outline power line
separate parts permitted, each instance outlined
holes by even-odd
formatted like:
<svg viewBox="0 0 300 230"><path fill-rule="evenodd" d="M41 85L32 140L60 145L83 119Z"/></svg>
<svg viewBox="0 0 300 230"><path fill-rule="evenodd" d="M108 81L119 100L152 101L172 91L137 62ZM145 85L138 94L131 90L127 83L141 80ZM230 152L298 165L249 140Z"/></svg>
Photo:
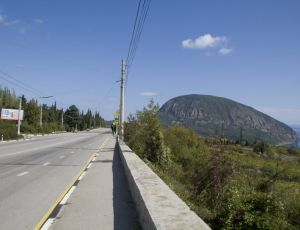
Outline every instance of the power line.
<svg viewBox="0 0 300 230"><path fill-rule="evenodd" d="M31 93L32 94L37 95L35 96L40 96L40 95L33 91L27 88L26 88L23 86L4 77L0 75L0 78L11 84L15 86Z"/></svg>
<svg viewBox="0 0 300 230"><path fill-rule="evenodd" d="M128 80L129 72L131 66L133 62L138 46L139 41L142 33L145 22L149 11L151 0L140 0L138 6L137 14L136 15L130 43L126 60L126 81L125 88L126 88Z"/></svg>
<svg viewBox="0 0 300 230"><path fill-rule="evenodd" d="M135 19L134 26L131 39L129 47L129 50L127 55L126 62L129 60L130 50L132 45L133 39L134 36L133 36L135 33L137 21L139 13L141 2L141 0L139 0L138 8L137 13Z"/></svg>
<svg viewBox="0 0 300 230"><path fill-rule="evenodd" d="M114 82L112 86L111 85L111 89L110 87L109 89L104 95L100 101L99 104L101 104L104 100L105 99L110 95L113 89L116 85L117 82Z"/></svg>
<svg viewBox="0 0 300 230"><path fill-rule="evenodd" d="M2 76L0 74L0 79L1 78L6 81L18 87L35 95L40 97L40 96L44 94L39 90L38 90L23 82L17 79L11 75L5 72L0 69L0 73Z"/></svg>
<svg viewBox="0 0 300 230"><path fill-rule="evenodd" d="M140 18L139 19L137 32L135 37L135 41L133 47L132 56L131 54L131 59L129 61L129 65L131 65L134 58L141 35L145 21L148 14L149 9L151 0L147 0L149 1L144 1Z"/></svg>
<svg viewBox="0 0 300 230"><path fill-rule="evenodd" d="M137 49L138 43L140 39L143 28L148 12L151 0L144 0L141 8L139 10L138 8L137 17L137 24L135 24L135 28L132 41L129 51L128 59L126 60L128 68L130 66L131 66L133 60Z"/></svg>

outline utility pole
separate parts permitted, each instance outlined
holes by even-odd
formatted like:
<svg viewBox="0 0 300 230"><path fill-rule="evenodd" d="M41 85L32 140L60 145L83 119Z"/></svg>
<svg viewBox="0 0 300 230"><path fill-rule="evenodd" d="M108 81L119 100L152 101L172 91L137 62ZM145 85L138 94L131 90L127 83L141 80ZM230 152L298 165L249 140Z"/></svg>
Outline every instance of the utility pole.
<svg viewBox="0 0 300 230"><path fill-rule="evenodd" d="M63 112L62 110L61 121L61 125L63 129L64 118L63 120Z"/></svg>
<svg viewBox="0 0 300 230"><path fill-rule="evenodd" d="M22 99L20 96L19 100L20 98L19 102L19 106L18 117L18 123L17 134L20 135L20 130L21 122L20 117L21 109L22 103L21 105L22 101Z"/></svg>
<svg viewBox="0 0 300 230"><path fill-rule="evenodd" d="M42 105L41 103L40 110L40 125L42 128Z"/></svg>
<svg viewBox="0 0 300 230"><path fill-rule="evenodd" d="M42 128L42 110L43 104L41 104L40 113L40 125ZM38 98L44 99L47 98L51 98L55 96L42 96Z"/></svg>
<svg viewBox="0 0 300 230"><path fill-rule="evenodd" d="M120 115L119 113L120 119L119 123L120 127L120 135L121 139L123 139L124 131L124 90L125 74L125 62L122 58L122 63L121 80L121 84L120 101Z"/></svg>

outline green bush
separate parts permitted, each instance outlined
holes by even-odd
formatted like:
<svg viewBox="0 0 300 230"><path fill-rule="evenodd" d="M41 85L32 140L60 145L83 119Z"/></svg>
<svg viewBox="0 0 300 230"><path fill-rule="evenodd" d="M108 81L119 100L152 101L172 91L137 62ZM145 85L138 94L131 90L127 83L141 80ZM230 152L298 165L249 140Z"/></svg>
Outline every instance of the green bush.
<svg viewBox="0 0 300 230"><path fill-rule="evenodd" d="M167 167L168 160L168 153L169 151L164 144L163 137L161 130L161 126L157 114L159 107L151 100L147 107L142 110L137 112L137 118L131 119L125 126L124 140L126 141L133 150L143 158L148 160L153 163L162 165L160 167Z"/></svg>
<svg viewBox="0 0 300 230"><path fill-rule="evenodd" d="M218 215L212 223L213 229L266 229L264 230L275 229L281 230L288 229L294 229L286 220L286 211L282 202L277 199L272 193L265 193L257 192L253 191L245 194L246 193L241 192L239 188L235 187L230 189L226 199L224 200L222 212Z"/></svg>
<svg viewBox="0 0 300 230"><path fill-rule="evenodd" d="M270 150L269 145L263 142L259 141L255 143L253 147L253 152L260 154L262 154L268 152Z"/></svg>
<svg viewBox="0 0 300 230"><path fill-rule="evenodd" d="M3 134L3 139L6 140L14 139L18 139L17 130L16 122L14 121L0 120L0 141L1 139Z"/></svg>

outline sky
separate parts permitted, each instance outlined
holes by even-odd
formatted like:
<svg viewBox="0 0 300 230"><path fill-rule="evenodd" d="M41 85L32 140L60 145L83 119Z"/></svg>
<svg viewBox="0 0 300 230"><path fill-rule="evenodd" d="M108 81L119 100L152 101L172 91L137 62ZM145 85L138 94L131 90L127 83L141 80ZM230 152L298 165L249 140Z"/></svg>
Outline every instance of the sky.
<svg viewBox="0 0 300 230"><path fill-rule="evenodd" d="M166 0L162 1L152 0L150 9L132 66L127 80L125 104L125 114L133 113L145 107L152 97L160 106L173 97L189 94L201 94L225 97L253 107L281 121L291 125L300 123L300 0L253 0L249 1L231 0ZM65 109L74 103L82 110L90 109L99 111L105 119L112 120L114 111L118 110L120 93L121 61L127 55L138 4L138 0L63 0L0 0L0 70L40 91L37 95L16 86L0 78L0 85L15 89L17 94L24 94L29 98L53 95L53 98L38 100L42 103L52 104L55 100L58 106Z"/></svg>

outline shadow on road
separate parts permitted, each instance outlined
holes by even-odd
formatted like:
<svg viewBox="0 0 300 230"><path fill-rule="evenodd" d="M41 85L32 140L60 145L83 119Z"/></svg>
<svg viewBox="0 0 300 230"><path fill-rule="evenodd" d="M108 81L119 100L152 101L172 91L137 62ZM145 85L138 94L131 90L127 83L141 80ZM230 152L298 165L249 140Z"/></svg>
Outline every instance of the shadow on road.
<svg viewBox="0 0 300 230"><path fill-rule="evenodd" d="M123 166L121 162L117 145L116 145L114 150L114 154L112 167L113 175L113 198L114 220L114 230L120 230L127 229L131 230L142 229L139 223L139 219L138 214L135 208L135 205L132 198Z"/></svg>

